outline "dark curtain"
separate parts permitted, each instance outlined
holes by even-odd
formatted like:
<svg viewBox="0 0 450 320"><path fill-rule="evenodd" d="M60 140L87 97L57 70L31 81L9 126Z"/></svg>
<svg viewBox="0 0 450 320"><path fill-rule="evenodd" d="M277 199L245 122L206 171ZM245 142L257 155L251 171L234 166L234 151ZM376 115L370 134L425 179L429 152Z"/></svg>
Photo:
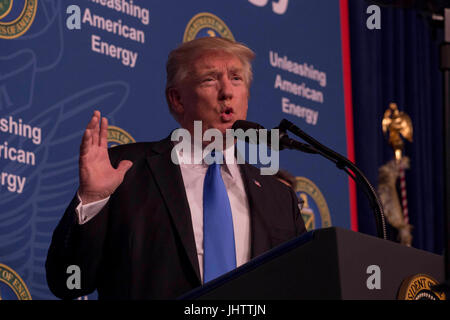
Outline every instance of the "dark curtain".
<svg viewBox="0 0 450 320"><path fill-rule="evenodd" d="M406 142L405 154L411 159L411 168L406 171L406 178L410 224L413 224L413 247L443 255L444 222L443 217L443 111L442 75L439 66L439 46L443 39L443 31L435 28L417 10L396 8L381 8L381 29L369 30L366 26L366 21L369 16L366 12L369 3L363 0L349 0L353 101L356 165L362 170L373 185L377 187L378 168L393 158L393 152L382 132L381 125L384 111L388 108L390 102L396 102L400 110L406 112L411 118L414 129L413 143ZM372 211L364 195L358 190L358 219L359 231L367 234L376 235L375 222ZM388 239L396 242L396 230L388 226Z"/></svg>

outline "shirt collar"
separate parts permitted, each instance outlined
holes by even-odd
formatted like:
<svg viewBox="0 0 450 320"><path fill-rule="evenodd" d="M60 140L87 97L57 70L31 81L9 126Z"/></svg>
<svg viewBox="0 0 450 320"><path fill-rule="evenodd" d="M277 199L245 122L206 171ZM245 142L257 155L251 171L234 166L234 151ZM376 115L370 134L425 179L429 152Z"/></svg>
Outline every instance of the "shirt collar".
<svg viewBox="0 0 450 320"><path fill-rule="evenodd" d="M228 173L233 179L235 179L239 169L235 155L235 151L236 145L232 145L224 150L224 161L222 165L224 171ZM176 152L179 164L182 168L201 169L203 170L208 168L209 165L203 161L200 163L194 163L194 146L195 145L191 144L191 161L186 163L182 161L183 157L183 149L177 149ZM180 141L174 141L174 147L180 143ZM227 159L229 160L227 163Z"/></svg>

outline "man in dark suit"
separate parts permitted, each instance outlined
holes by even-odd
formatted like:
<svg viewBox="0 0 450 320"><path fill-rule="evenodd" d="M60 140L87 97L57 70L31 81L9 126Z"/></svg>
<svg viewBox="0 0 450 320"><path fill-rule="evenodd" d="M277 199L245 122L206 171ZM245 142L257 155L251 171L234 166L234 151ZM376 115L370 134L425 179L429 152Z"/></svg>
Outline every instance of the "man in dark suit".
<svg viewBox="0 0 450 320"><path fill-rule="evenodd" d="M54 232L46 263L47 279L51 291L60 298L73 298L87 294L97 289L100 299L173 299L199 286L210 278L205 278L203 211L208 190L203 188L205 176L210 171L207 165L174 164L174 143L168 138L157 142L129 144L107 150L107 120L96 111L87 127L81 143L79 167L80 187ZM203 132L214 127L224 134L236 120L246 119L251 78L251 61L254 55L252 51L242 44L219 38L202 38L183 44L168 56L166 95L171 112L182 128L194 133L194 121L201 121ZM219 167L221 178L225 187L232 221L235 268L270 249L305 232L295 193L273 177L260 175L259 169L247 164L224 164ZM77 265L81 272L81 287L70 289L67 285L67 267Z"/></svg>

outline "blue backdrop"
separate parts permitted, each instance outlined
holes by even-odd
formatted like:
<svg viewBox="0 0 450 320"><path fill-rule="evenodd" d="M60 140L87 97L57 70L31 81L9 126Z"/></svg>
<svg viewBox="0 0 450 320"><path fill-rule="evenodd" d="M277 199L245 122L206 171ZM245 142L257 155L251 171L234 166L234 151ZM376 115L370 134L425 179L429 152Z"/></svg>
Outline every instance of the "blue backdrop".
<svg viewBox="0 0 450 320"><path fill-rule="evenodd" d="M346 156L351 156L353 147L350 97L343 94L350 93L349 73L344 73L347 35L346 27L347 2L335 0L297 1L290 0L166 1L115 1L94 0L79 2L81 29L70 29L76 22L75 11L66 12L71 1L16 0L0 2L5 5L12 4L11 10L0 7L0 266L0 295L5 298L26 297L26 287L32 299L53 299L46 282L44 264L52 233L70 200L75 194L78 183L78 148L84 128L94 109L100 109L114 127L110 132L110 143L154 140L166 137L177 125L170 115L165 100L165 63L169 52L182 42L185 34L193 36L232 36L237 40L245 43L256 52L248 118L269 128L276 126L282 118L287 118L324 144ZM299 177L298 194L308 200L310 229L331 225L356 229L356 219L349 214L356 205L350 201L350 187L348 177L328 161L319 157L287 151L280 154L281 167ZM288 86L294 84L307 88L316 95L300 95L289 92ZM302 67L300 74L288 70L294 63ZM121 5L108 7L108 3ZM352 74L359 81L358 74ZM23 158L16 157L23 152Z"/></svg>

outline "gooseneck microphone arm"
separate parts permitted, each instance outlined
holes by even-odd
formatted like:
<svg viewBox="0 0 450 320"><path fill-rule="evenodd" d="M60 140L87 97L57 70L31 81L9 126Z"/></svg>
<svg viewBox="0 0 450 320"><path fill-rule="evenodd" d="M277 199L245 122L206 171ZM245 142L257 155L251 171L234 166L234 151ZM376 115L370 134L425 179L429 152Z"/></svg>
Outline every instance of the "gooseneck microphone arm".
<svg viewBox="0 0 450 320"><path fill-rule="evenodd" d="M343 170L362 187L364 192L368 198L374 213L378 237L386 240L386 229L383 208L379 199L373 187L364 175L353 163L343 156L321 144L292 123L284 118L277 127L280 131L280 137L288 130L311 145L309 146L318 153L336 164L338 168Z"/></svg>
<svg viewBox="0 0 450 320"><path fill-rule="evenodd" d="M378 237L386 239L386 230L383 209L376 193L373 187L364 175L353 163L343 156L324 146L287 120L283 119L278 127L273 128L279 130L279 139L278 150L291 149L313 154L319 154L336 164L336 166L346 172L358 185L362 186L362 190L366 195L374 211ZM232 129L236 130L241 129L245 131L249 129L256 130L266 130L262 125L248 121L242 120L238 120L233 124ZM310 144L302 143L291 138L287 135L286 130L290 131ZM273 149L270 139L270 135L267 135L268 141L264 141ZM248 140L249 143L254 143L259 144L260 142L256 136L256 141ZM241 137L237 138L246 140L247 136Z"/></svg>

